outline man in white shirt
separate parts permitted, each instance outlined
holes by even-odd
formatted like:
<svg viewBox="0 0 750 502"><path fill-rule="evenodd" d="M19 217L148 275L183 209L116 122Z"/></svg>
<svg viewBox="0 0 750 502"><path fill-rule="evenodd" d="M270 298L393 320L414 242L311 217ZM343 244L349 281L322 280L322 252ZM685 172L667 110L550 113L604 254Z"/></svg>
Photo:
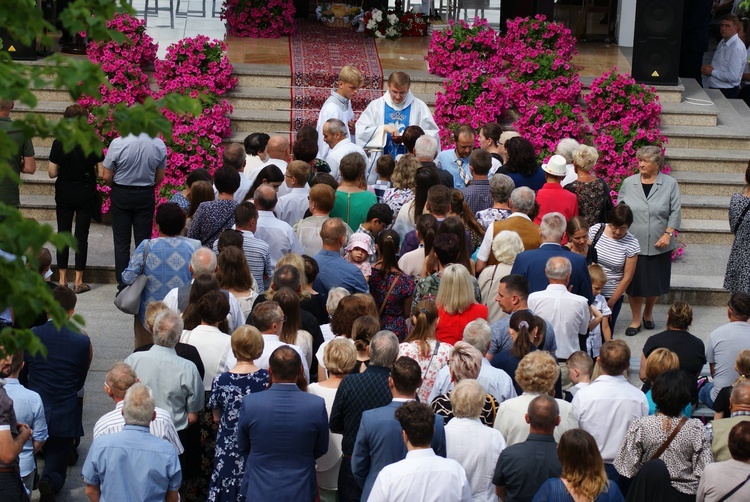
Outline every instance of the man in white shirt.
<svg viewBox="0 0 750 502"><path fill-rule="evenodd" d="M275 212L278 218L292 226L302 219L309 205L309 201L308 197L310 188L307 182L310 175L311 165L298 159L289 163L286 168L285 177L285 181L290 190L287 194L280 196L277 203Z"/></svg>
<svg viewBox="0 0 750 502"><path fill-rule="evenodd" d="M719 89L727 99L736 99L739 94L739 88L747 61L747 51L744 44L738 35L740 27L740 20L733 14L727 14L721 17L720 32L723 40L719 42L710 65L703 65L701 69L702 75L707 76L709 89Z"/></svg>
<svg viewBox="0 0 750 502"><path fill-rule="evenodd" d="M333 118L339 120L347 125L347 138L351 140L351 133L353 132L355 123L354 118L354 113L351 104L351 100L363 84L363 77L360 71L356 68L352 66L344 66L339 73L337 83L336 81L337 89L331 91L331 95L325 102L321 108L316 128L318 133L318 157L323 160L327 160L327 156L329 152L329 147L323 139L323 126L327 120Z"/></svg>
<svg viewBox="0 0 750 502"><path fill-rule="evenodd" d="M648 415L648 404L644 393L629 383L624 374L629 367L631 353L627 344L621 340L614 340L605 343L601 348L597 362L602 374L588 386L579 390L575 395L572 402L573 408L579 419L579 426L593 436L601 452L608 478L616 482L620 476L612 465L622 442L633 420L639 417Z"/></svg>
<svg viewBox="0 0 750 502"><path fill-rule="evenodd" d="M281 257L291 252L303 254L303 249L292 228L288 223L277 218L274 213L278 201L276 191L269 184L263 184L254 192L254 202L258 212L258 221L255 236L265 241L269 246L271 265L273 269Z"/></svg>
<svg viewBox="0 0 750 502"><path fill-rule="evenodd" d="M268 300L259 304L253 309L252 316L253 325L261 332L264 342L263 354L253 362L260 368L268 370L269 366L269 359L274 350L282 346L288 346L294 349L301 357L305 378L310 382L309 367L306 358L299 346L286 343L280 341L278 336L281 332L284 323L286 318L281 308L277 302Z"/></svg>
<svg viewBox="0 0 750 502"><path fill-rule="evenodd" d="M530 294L528 298L528 306L536 314L552 324L554 328L557 347L556 353L561 368L563 389L569 387L570 383L567 367L565 363L570 355L576 351L585 349L585 341L588 335L588 325L591 318L587 298L568 292L568 285L571 274L571 262L566 258L557 256L551 258L547 261L545 271L549 284L545 290ZM580 340L584 341L583 349Z"/></svg>
<svg viewBox="0 0 750 502"><path fill-rule="evenodd" d="M268 159L268 155L266 150L270 137L267 133L252 133L245 138L244 145L246 156L246 162L244 170L244 175L248 180L252 184L259 173L262 169Z"/></svg>
<svg viewBox="0 0 750 502"><path fill-rule="evenodd" d="M481 384L485 391L495 397L499 404L517 396L511 377L505 371L492 366L486 356L491 344L491 326L483 319L478 319L467 324L463 332L463 340L481 352L483 356L479 374L476 379ZM450 368L446 364L438 373L428 400L430 404L434 398L453 389L454 384L450 374Z"/></svg>
<svg viewBox="0 0 750 502"><path fill-rule="evenodd" d="M377 477L369 498L368 502L410 502L418 499L423 502L434 501L468 502L472 500L471 489L463 467L455 460L439 457L430 446L434 432L434 412L425 404L414 402L407 402L394 413L402 428L402 436L408 451L405 459L385 467Z"/></svg>
<svg viewBox="0 0 750 502"><path fill-rule="evenodd" d="M93 432L93 438L103 435L116 433L122 430L125 425L125 420L122 413L123 403L126 391L139 381L135 372L129 365L122 361L113 365L107 373L105 379L104 389L107 394L115 403L115 409L105 414L96 422ZM167 441L174 447L178 454L182 454L184 450L169 412L156 406L155 411L155 417L149 424L151 434Z"/></svg>
<svg viewBox="0 0 750 502"><path fill-rule="evenodd" d="M329 165L331 169L330 174L338 181L340 181L339 168L340 163L344 156L350 153L357 153L361 155L367 165L368 159L364 149L351 141L347 136L347 126L341 120L335 119L328 119L323 126L323 140L330 148L326 161ZM366 174L368 179L368 184L374 183L377 179L377 174L371 165Z"/></svg>
<svg viewBox="0 0 750 502"><path fill-rule="evenodd" d="M225 147L222 156L222 163L224 167L230 167L236 170L240 173L240 185L233 195L233 199L239 203L243 201L253 183L246 176L242 176L246 166L246 154L243 146L236 143L231 143ZM218 196L218 190L214 187L215 194Z"/></svg>
<svg viewBox="0 0 750 502"><path fill-rule="evenodd" d="M261 167L261 169L272 164L278 167L283 173L291 158L291 148L289 140L287 136L278 135L270 136L266 149L268 157L266 161ZM278 192L279 196L284 195L289 192L290 188L286 184L285 180L280 186Z"/></svg>

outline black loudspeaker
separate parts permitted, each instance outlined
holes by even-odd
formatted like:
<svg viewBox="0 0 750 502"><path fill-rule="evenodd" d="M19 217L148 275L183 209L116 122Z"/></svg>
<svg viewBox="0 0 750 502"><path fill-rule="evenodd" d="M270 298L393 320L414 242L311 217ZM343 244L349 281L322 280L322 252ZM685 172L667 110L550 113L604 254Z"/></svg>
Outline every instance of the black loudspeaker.
<svg viewBox="0 0 750 502"><path fill-rule="evenodd" d="M36 50L36 41L33 42L31 46L27 46L23 45L11 38L6 30L0 27L0 38L2 41L2 51L8 53L13 60L32 61L37 59Z"/></svg>
<svg viewBox="0 0 750 502"><path fill-rule="evenodd" d="M650 85L678 85L678 79L683 11L683 0L638 0L636 10L632 70L632 75L637 82Z"/></svg>

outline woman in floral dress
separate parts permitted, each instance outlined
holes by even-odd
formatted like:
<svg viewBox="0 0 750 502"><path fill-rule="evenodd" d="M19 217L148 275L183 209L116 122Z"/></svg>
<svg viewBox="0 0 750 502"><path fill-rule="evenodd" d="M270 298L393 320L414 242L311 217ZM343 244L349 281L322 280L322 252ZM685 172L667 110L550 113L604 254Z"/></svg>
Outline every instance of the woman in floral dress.
<svg viewBox="0 0 750 502"><path fill-rule="evenodd" d="M417 158L413 155L407 154L400 158L396 164L391 180L393 187L386 190L383 197L383 202L389 206L392 210L394 215L398 215L403 205L414 199L415 178L416 172L421 165Z"/></svg>
<svg viewBox="0 0 750 502"><path fill-rule="evenodd" d="M724 288L733 293L738 292L750 293L750 259L747 250L750 245L750 217L747 213L750 205L750 162L745 173L745 180L746 184L742 192L733 194L730 201L729 214L730 229L735 235L727 266L724 284Z"/></svg>
<svg viewBox="0 0 750 502"><path fill-rule="evenodd" d="M578 202L578 211L580 216L584 217L590 226L607 221L607 214L613 207L608 184L602 179L595 176L592 171L598 160L598 152L594 147L583 145L573 153L573 164L578 179L565 186L568 191L576 194Z"/></svg>
<svg viewBox="0 0 750 502"><path fill-rule="evenodd" d="M438 318L438 310L435 302L430 300L420 301L417 307L417 315L413 317L415 328L404 343L399 345L399 357L404 356L414 359L420 365L422 376L422 384L416 393L422 403L427 403L438 372L448 363L452 348L451 344L437 342L435 334Z"/></svg>
<svg viewBox="0 0 750 502"><path fill-rule="evenodd" d="M398 266L399 234L392 230L385 230L378 235L376 246L378 259L372 267L372 273L369 280L370 292L380 313L381 329L393 331L401 341L405 340L408 333L404 312L408 313L415 287L415 283L412 277L402 272Z"/></svg>
<svg viewBox="0 0 750 502"><path fill-rule="evenodd" d="M208 405L213 411L213 417L219 424L214 461L214 467L209 488L208 501L218 501L235 502L241 499L239 491L244 472L245 457L237 449L236 429L243 397L248 394L260 392L266 389L269 382L268 371L258 368L253 361L262 354L264 346L262 335L255 327L243 325L232 334L231 341L232 349L237 359L237 365L227 372L216 376L213 381Z"/></svg>

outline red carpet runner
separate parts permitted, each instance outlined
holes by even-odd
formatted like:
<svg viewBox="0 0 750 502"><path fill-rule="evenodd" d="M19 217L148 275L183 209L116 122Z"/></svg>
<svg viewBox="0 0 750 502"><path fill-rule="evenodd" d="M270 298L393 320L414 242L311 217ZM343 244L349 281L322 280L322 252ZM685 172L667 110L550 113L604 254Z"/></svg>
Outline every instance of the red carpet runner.
<svg viewBox="0 0 750 502"><path fill-rule="evenodd" d="M300 21L296 35L290 37L292 102L291 120L292 132L305 125L316 126L320 107L330 95L342 66L351 65L359 69L364 78L363 86L355 96L352 103L356 117L364 110L369 102L382 95L382 71L375 43L373 39L348 28L329 28L319 21Z"/></svg>

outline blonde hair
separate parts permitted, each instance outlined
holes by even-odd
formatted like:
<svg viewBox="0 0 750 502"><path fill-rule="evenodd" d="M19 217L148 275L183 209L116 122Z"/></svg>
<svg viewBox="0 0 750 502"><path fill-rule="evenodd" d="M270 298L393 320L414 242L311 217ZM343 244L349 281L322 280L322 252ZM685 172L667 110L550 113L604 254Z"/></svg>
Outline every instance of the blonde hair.
<svg viewBox="0 0 750 502"><path fill-rule="evenodd" d="M455 344L448 363L451 375L455 383L465 379L476 379L481 368L482 362L482 356L481 352L466 342L460 341Z"/></svg>
<svg viewBox="0 0 750 502"><path fill-rule="evenodd" d="M436 304L431 300L422 300L416 306L416 312L414 316L416 320L414 328L405 341L407 343L418 342L422 357L428 357L430 353L430 347L429 340L435 339L435 334L436 322L438 318L438 310Z"/></svg>
<svg viewBox="0 0 750 502"><path fill-rule="evenodd" d="M515 137L520 137L519 133L515 131L504 131L500 136L498 143L504 146L507 141Z"/></svg>
<svg viewBox="0 0 750 502"><path fill-rule="evenodd" d="M602 267L596 263L592 263L592 264L588 266L588 271L592 285L597 284L604 286L607 282L607 278L606 273Z"/></svg>
<svg viewBox="0 0 750 502"><path fill-rule="evenodd" d="M347 65L342 68L339 73L338 78L339 81L353 85L359 88L363 85L364 80L362 74L356 67Z"/></svg>
<svg viewBox="0 0 750 502"><path fill-rule="evenodd" d="M568 358L567 362L567 366L570 368L576 369L580 371L590 377L593 369L594 363L592 357L584 351L576 351L571 354Z"/></svg>
<svg viewBox="0 0 750 502"><path fill-rule="evenodd" d="M603 460L596 442L592 435L583 429L572 429L567 431L561 436L557 450L562 468L561 477L568 481L573 493L593 501L608 488L609 483L604 466Z"/></svg>
<svg viewBox="0 0 750 502"><path fill-rule="evenodd" d="M598 161L599 155L595 147L585 145L581 145L578 149L574 151L572 157L574 165L580 170L589 173Z"/></svg>
<svg viewBox="0 0 750 502"><path fill-rule="evenodd" d="M300 184L304 185L308 180L311 170L311 165L305 161L295 160L288 163L286 170L295 180L296 184Z"/></svg>
<svg viewBox="0 0 750 502"><path fill-rule="evenodd" d="M499 263L510 265L514 263L517 255L525 250L523 243L517 232L508 230L503 230L493 237L492 246L492 250L493 254Z"/></svg>
<svg viewBox="0 0 750 502"><path fill-rule="evenodd" d="M482 386L474 379L464 379L459 382L450 393L450 400L453 413L456 418L478 418L482 411L486 398L486 394Z"/></svg>
<svg viewBox="0 0 750 502"><path fill-rule="evenodd" d="M145 321L147 330L151 333L153 333L154 322L157 316L163 311L168 309L168 306L162 301L149 302L146 310Z"/></svg>
<svg viewBox="0 0 750 502"><path fill-rule="evenodd" d="M750 381L750 350L744 349L737 354L735 365L736 369L739 376L733 385L737 385L738 383Z"/></svg>
<svg viewBox="0 0 750 502"><path fill-rule="evenodd" d="M647 379L653 383L658 376L667 371L679 369L679 358L677 354L665 348L657 348L649 355L646 361L646 366L645 370Z"/></svg>
<svg viewBox="0 0 750 502"><path fill-rule="evenodd" d="M397 162L393 173L391 177L391 181L394 188L399 189L415 189L415 176L417 171L421 166L421 164L417 158L417 157L411 154L405 154Z"/></svg>
<svg viewBox="0 0 750 502"><path fill-rule="evenodd" d="M357 362L357 351L354 344L350 339L340 338L336 338L327 343L324 353L324 365L331 375L343 375L351 373Z"/></svg>
<svg viewBox="0 0 750 502"><path fill-rule="evenodd" d="M458 264L452 264L447 267L443 271L437 295L435 299L436 304L444 309L446 313L453 315L462 313L471 305L476 302L475 296L474 283L471 275L464 265Z"/></svg>
<svg viewBox="0 0 750 502"><path fill-rule="evenodd" d="M516 381L524 392L543 393L548 393L554 389L554 386L560 374L560 369L554 357L545 351L538 350L528 354L520 361L515 374Z"/></svg>
<svg viewBox="0 0 750 502"><path fill-rule="evenodd" d="M253 326L247 325L242 325L235 330L231 336L231 345L232 351L238 361L246 362L253 361L262 355L264 348L264 340L262 335L258 329Z"/></svg>

